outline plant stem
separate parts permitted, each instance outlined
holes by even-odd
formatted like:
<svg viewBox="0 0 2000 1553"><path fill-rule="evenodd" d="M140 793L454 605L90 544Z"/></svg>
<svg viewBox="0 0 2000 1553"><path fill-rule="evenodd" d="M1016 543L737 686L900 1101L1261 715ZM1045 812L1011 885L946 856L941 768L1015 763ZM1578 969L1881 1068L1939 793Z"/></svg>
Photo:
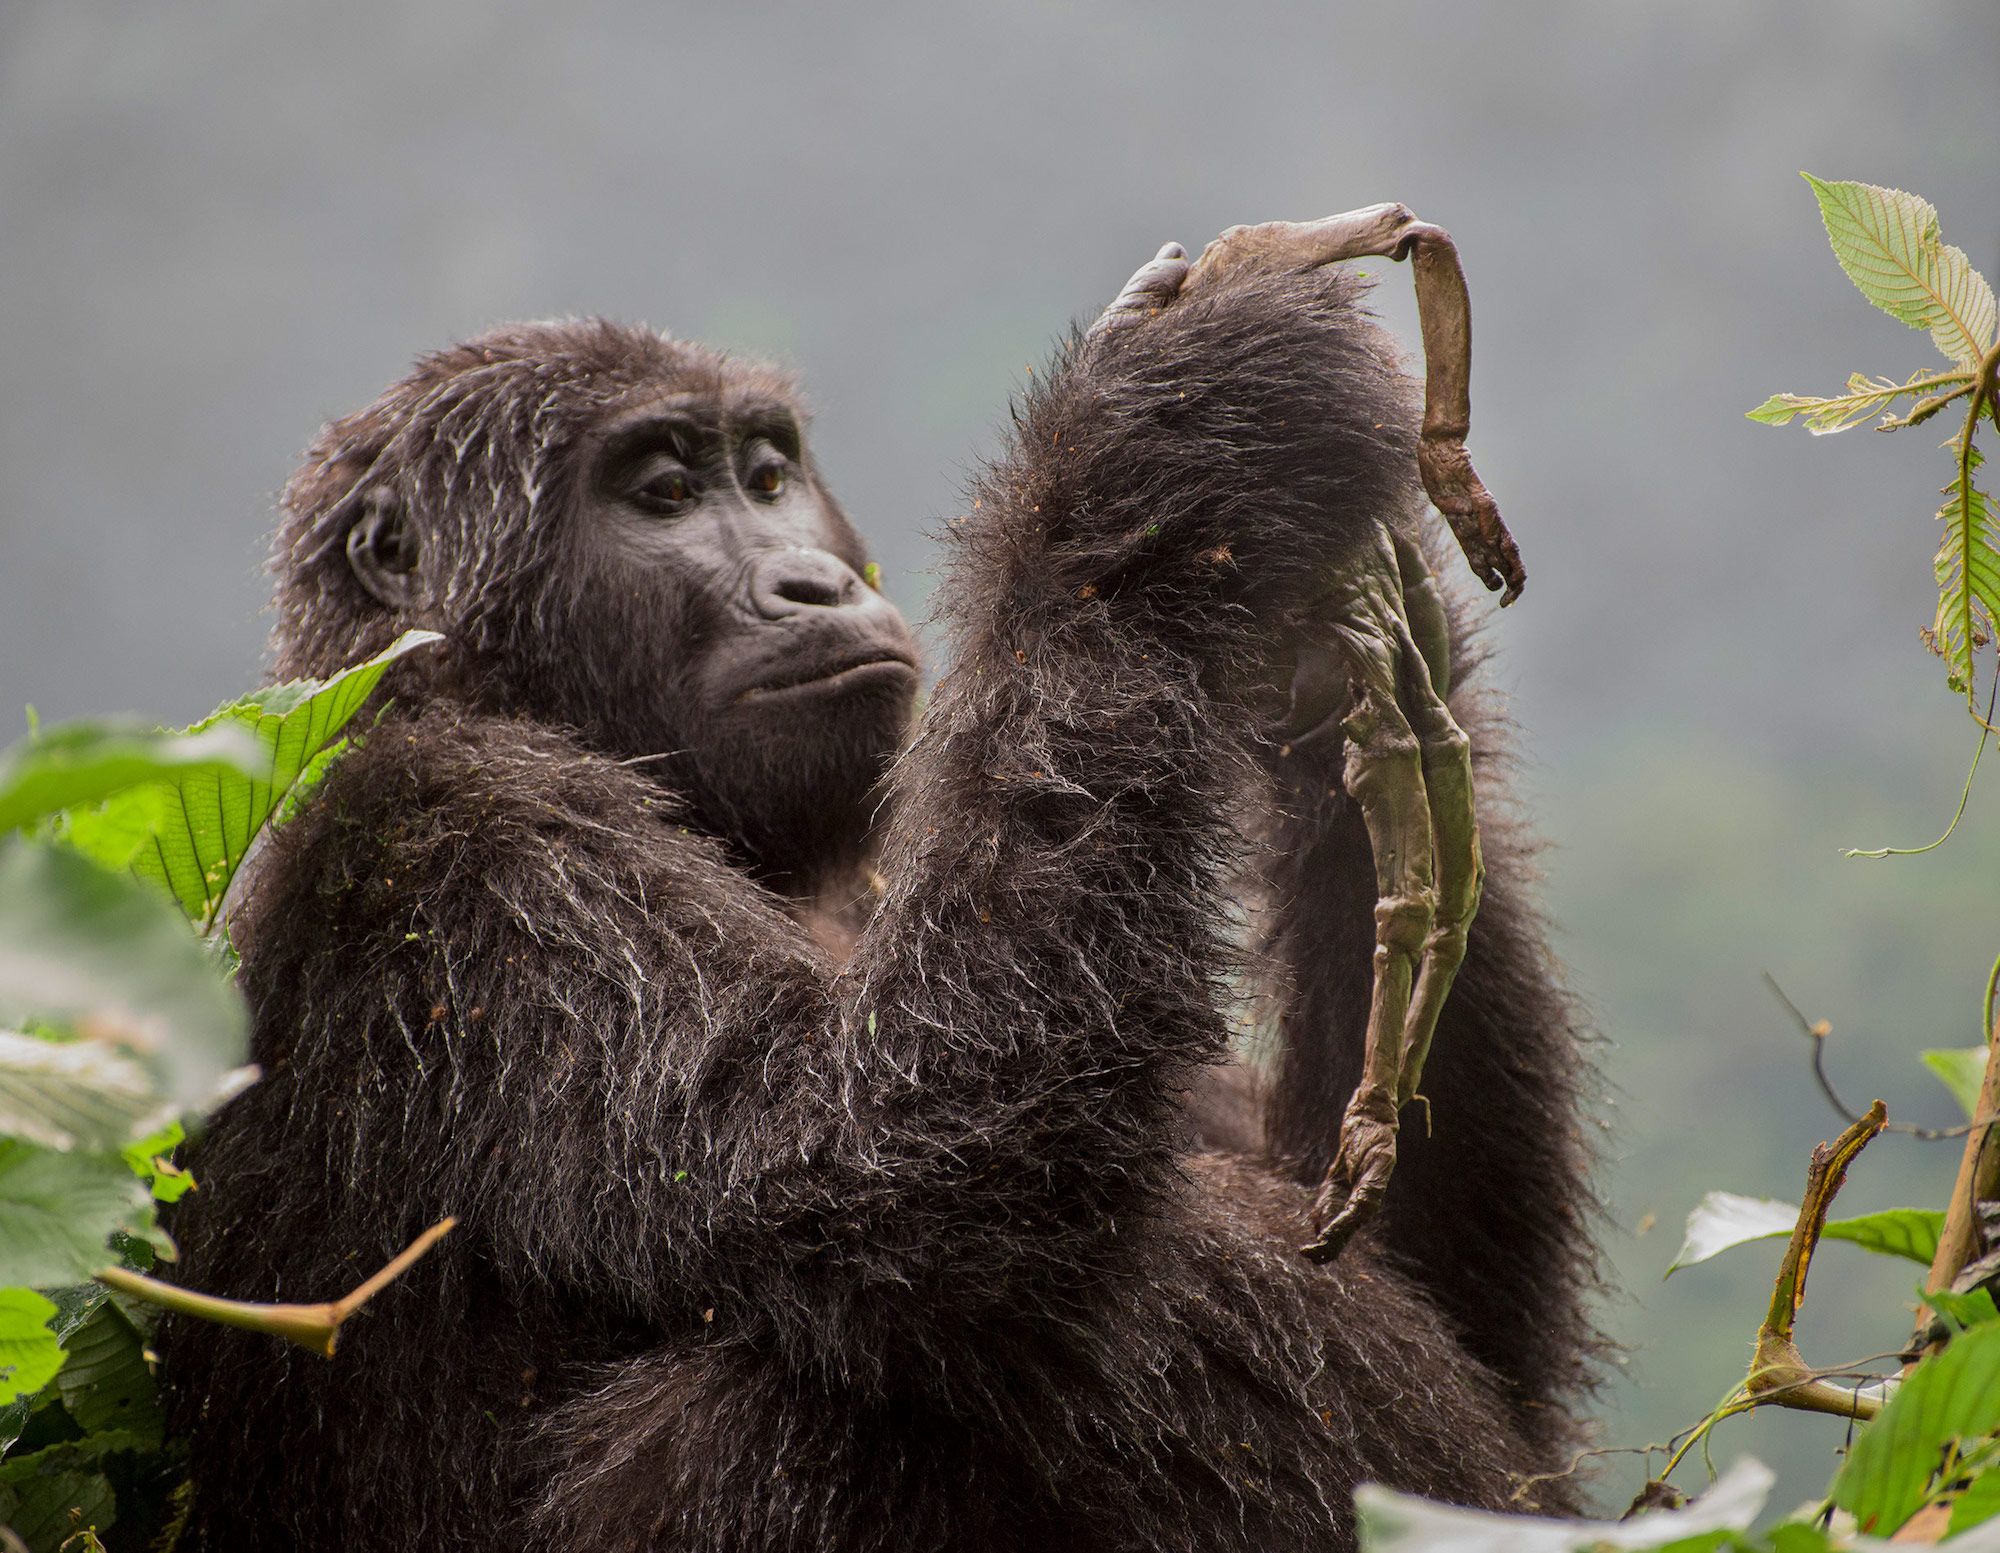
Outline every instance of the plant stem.
<svg viewBox="0 0 2000 1553"><path fill-rule="evenodd" d="M277 1335L329 1358L333 1357L340 1326L378 1292L410 1267L455 1226L456 1220L447 1217L428 1229L388 1263L339 1301L309 1305L244 1302L201 1294L122 1268L106 1268L95 1274L97 1280L116 1290L171 1310L219 1324Z"/></svg>
<svg viewBox="0 0 2000 1553"><path fill-rule="evenodd" d="M2000 1195L2000 1146L1993 1146L1994 1118L2000 1111L2000 1025L1989 1026L1987 1060L1974 1115L1978 1119L1968 1133L1936 1253L1925 1286L1932 1293L1949 1289L1961 1269L1980 1252L1977 1204ZM1992 1013L1992 987L1989 983L1986 1011L1990 1020Z"/></svg>

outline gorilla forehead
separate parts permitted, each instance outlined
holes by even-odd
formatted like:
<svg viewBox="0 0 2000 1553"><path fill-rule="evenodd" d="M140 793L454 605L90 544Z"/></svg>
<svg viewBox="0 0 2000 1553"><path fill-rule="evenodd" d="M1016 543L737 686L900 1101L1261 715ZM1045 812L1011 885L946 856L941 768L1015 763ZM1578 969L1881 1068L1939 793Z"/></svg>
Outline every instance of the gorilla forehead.
<svg viewBox="0 0 2000 1553"><path fill-rule="evenodd" d="M317 489L321 474L364 475L384 461L445 477L495 457L506 459L523 483L532 483L548 460L569 451L573 438L612 413L670 391L712 403L724 413L777 400L796 404L796 383L788 373L646 328L592 318L507 325L419 358L411 372L389 387L368 408L326 426L287 493L287 507L304 508L345 492Z"/></svg>

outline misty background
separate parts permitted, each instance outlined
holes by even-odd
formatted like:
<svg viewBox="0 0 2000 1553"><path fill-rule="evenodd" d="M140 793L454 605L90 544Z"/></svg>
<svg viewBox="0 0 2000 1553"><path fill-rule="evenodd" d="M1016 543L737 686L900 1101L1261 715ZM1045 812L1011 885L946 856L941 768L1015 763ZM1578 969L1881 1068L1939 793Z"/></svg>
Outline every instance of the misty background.
<svg viewBox="0 0 2000 1553"><path fill-rule="evenodd" d="M1607 1241L1620 1285L1605 1320L1631 1351L1600 1402L1600 1443L1639 1446L1693 1423L1741 1374L1779 1252L1774 1242L1660 1281L1687 1211L1708 1187L1797 1200L1810 1146L1840 1126L1810 1082L1805 1043L1759 982L1764 969L1835 1030L1829 1063L1851 1102L1882 1095L1900 1120L1957 1120L1915 1053L1976 1043L1983 976L2000 942L1996 793L1981 787L1951 844L1920 859L1844 861L1840 846L1928 841L1950 816L1975 740L1916 635L1935 604L1929 561L1949 417L1895 438L1764 429L1741 413L1774 390L1833 392L1855 368L1900 376L1939 363L1926 339L1869 308L1834 265L1799 169L1913 189L1989 276L2000 268L2000 172L1990 111L2000 57L2000 10L1989 0L1910 6L1842 0L1343 5L692 6L642 3L119 6L0 0L0 716L32 701L47 720L119 711L184 722L259 677L264 544L276 491L320 422L365 403L418 352L509 318L604 312L796 364L817 409L817 454L907 612L925 612L932 542L1028 366L1169 237L1196 247L1225 225L1400 199L1459 238L1477 315L1472 451L1524 548L1530 586L1491 630L1522 726L1525 798L1550 841L1546 892L1575 981L1605 1039ZM1833 1245L1817 1263L1799 1338L1821 1365L1896 1347L1920 1270ZM1837 1420L1763 1413L1719 1431L1716 1460L1751 1451L1782 1469L1776 1505L1818 1495L1844 1433ZM1857 1166L1839 1211L1942 1202L1958 1147L1883 1138ZM1376 262L1383 315L1415 346L1407 271ZM1611 1457L1596 1471L1602 1503L1620 1508L1645 1475L1637 1457Z"/></svg>

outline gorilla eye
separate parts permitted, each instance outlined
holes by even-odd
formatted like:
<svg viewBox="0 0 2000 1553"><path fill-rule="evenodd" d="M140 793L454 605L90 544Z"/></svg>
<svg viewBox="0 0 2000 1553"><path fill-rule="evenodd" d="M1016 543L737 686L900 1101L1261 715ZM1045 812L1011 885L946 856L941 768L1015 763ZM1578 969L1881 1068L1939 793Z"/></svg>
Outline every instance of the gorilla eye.
<svg viewBox="0 0 2000 1553"><path fill-rule="evenodd" d="M684 505L695 496L695 489L686 472L680 469L668 469L655 474L638 487L637 493L645 504L659 508L672 508Z"/></svg>
<svg viewBox="0 0 2000 1553"><path fill-rule="evenodd" d="M790 466L783 453L767 439L759 438L749 444L744 481L746 490L766 499L773 498L783 491L789 480Z"/></svg>

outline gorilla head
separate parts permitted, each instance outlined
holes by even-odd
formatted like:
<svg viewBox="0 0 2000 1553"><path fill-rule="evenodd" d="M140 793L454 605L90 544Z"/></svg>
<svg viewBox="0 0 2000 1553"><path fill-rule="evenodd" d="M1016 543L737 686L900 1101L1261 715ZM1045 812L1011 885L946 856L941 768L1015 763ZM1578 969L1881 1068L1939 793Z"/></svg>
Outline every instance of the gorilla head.
<svg viewBox="0 0 2000 1553"><path fill-rule="evenodd" d="M381 648L410 626L443 631L445 647L395 681L399 696L450 696L470 706L571 726L592 749L646 764L765 879L802 894L846 873L865 855L875 784L906 730L917 685L915 642L898 611L866 582L863 542L822 485L804 442L801 407L781 374L641 329L579 321L506 327L426 358L367 409L327 426L287 488L277 544L276 667L282 675L324 675Z"/></svg>

